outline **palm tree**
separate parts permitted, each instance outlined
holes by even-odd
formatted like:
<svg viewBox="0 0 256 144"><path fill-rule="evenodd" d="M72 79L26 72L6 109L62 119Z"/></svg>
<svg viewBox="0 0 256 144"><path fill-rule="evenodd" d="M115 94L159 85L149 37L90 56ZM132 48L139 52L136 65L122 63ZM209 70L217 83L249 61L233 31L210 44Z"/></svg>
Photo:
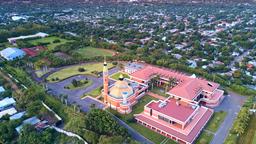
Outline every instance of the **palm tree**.
<svg viewBox="0 0 256 144"><path fill-rule="evenodd" d="M68 104L68 100L67 102L68 96L66 95L64 95L64 99L66 107Z"/></svg>
<svg viewBox="0 0 256 144"><path fill-rule="evenodd" d="M174 78L170 77L168 80L168 87L173 87L176 83L177 80Z"/></svg>
<svg viewBox="0 0 256 144"><path fill-rule="evenodd" d="M72 106L73 104L73 108L74 112L76 112L76 108L77 106L76 102L73 102Z"/></svg>
<svg viewBox="0 0 256 144"><path fill-rule="evenodd" d="M65 95L62 94L58 95L58 97L61 101L63 104L63 100L64 96Z"/></svg>
<svg viewBox="0 0 256 144"><path fill-rule="evenodd" d="M79 113L81 110L81 106L79 105L77 105L77 109Z"/></svg>
<svg viewBox="0 0 256 144"><path fill-rule="evenodd" d="M150 82L153 90L154 86L155 83L157 87L159 80L160 82L160 76L158 75L154 77L150 80Z"/></svg>

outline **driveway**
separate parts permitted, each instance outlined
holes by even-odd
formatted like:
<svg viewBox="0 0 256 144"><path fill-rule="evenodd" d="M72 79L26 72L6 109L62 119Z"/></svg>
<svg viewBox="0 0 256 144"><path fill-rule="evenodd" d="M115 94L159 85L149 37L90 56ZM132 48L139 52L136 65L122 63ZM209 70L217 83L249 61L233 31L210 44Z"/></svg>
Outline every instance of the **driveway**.
<svg viewBox="0 0 256 144"><path fill-rule="evenodd" d="M222 124L220 126L218 130L215 134L213 139L211 142L211 144L220 144L224 143L225 140L229 133L229 131L231 128L235 119L236 119L237 115L241 108L241 107L246 99L246 97L245 96L241 96L235 93L231 92L229 92L229 96L226 96L225 98L219 107L215 108L215 111L223 111L227 112L227 116L226 117Z"/></svg>
<svg viewBox="0 0 256 144"><path fill-rule="evenodd" d="M61 94L69 95L68 96L68 97L72 102L72 98L73 99L77 97L80 98L80 96L81 96L85 93L91 92L93 90L101 86L103 86L103 78L101 77L98 78L93 76L87 75L76 75L78 76L74 76L59 82L52 83L48 83L46 84L49 89L51 89L53 95L57 96ZM86 79L86 78L92 81L93 83L92 85L86 88L82 89L76 89L72 90L66 89L64 87L70 84L72 84L71 83L73 79L80 80ZM110 75L117 72L119 70L116 68L112 68L114 69L109 70L109 75ZM110 84L112 84L115 82L111 80L110 79Z"/></svg>

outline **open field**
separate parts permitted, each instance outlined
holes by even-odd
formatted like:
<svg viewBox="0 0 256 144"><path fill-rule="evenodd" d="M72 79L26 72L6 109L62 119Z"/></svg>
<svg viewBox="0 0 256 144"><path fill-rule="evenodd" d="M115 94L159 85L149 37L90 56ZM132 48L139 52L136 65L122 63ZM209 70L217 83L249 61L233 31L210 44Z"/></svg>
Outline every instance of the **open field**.
<svg viewBox="0 0 256 144"><path fill-rule="evenodd" d="M215 132L216 132L221 124L224 120L227 114L227 112L222 112L223 111L219 112L215 112L213 116L209 122L206 128L208 130L214 133Z"/></svg>
<svg viewBox="0 0 256 144"><path fill-rule="evenodd" d="M143 126L138 124L134 121L133 116L134 114L138 114L142 112L144 110L144 106L152 100L156 100L156 99L150 96L146 95L145 96L141 98L137 104L132 107L133 111L129 114L124 115L117 112L117 111L110 109L108 110L112 113L125 122L131 127L137 131L145 137L153 142L157 144L159 144L164 140L167 138L163 136ZM171 140L167 140L169 141L165 144L174 144L175 142Z"/></svg>
<svg viewBox="0 0 256 144"><path fill-rule="evenodd" d="M244 134L239 137L238 142L240 144L240 143L243 144L241 143L246 144L255 144L256 140L256 116L254 115L252 116L251 116L249 124L247 128L247 129Z"/></svg>
<svg viewBox="0 0 256 144"><path fill-rule="evenodd" d="M121 72L118 72L114 74L110 77L113 78L111 79L118 80L121 74L123 74L123 77L126 78L130 79L129 75L125 74Z"/></svg>
<svg viewBox="0 0 256 144"><path fill-rule="evenodd" d="M79 53L81 56L88 58L90 58L98 56L112 56L115 52L110 50L97 48L90 47L86 47L86 48L79 49L75 52Z"/></svg>
<svg viewBox="0 0 256 144"><path fill-rule="evenodd" d="M85 64L81 65L71 66L67 68L65 68L50 75L47 79L47 81L51 82L55 82L60 81L73 76L78 75L88 75L97 76L96 72L97 73L103 72L102 71L102 67L103 67L102 63L92 63L90 64ZM115 66L110 63L108 66L109 69L114 67ZM81 72L78 69L80 68L84 68L85 71ZM56 79L57 77L57 81Z"/></svg>
<svg viewBox="0 0 256 144"><path fill-rule="evenodd" d="M40 45L40 43L51 43L47 45L46 46L49 50L53 50L56 46L67 43L68 42L72 42L69 40L63 39L55 36L51 36L49 37L36 39L34 40L29 40L28 42L34 45ZM54 40L59 40L61 41L57 43L53 43Z"/></svg>

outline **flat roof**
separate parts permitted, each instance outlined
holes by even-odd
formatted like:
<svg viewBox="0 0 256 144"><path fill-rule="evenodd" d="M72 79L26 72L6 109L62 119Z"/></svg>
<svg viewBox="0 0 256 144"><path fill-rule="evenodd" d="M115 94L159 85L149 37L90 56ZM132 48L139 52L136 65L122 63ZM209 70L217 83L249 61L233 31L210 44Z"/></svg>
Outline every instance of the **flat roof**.
<svg viewBox="0 0 256 144"><path fill-rule="evenodd" d="M25 112L20 112L16 114L11 116L10 119L10 120L14 120L19 119L23 116L24 116L26 112L24 111Z"/></svg>
<svg viewBox="0 0 256 144"><path fill-rule="evenodd" d="M3 86L0 86L0 93L3 92L5 92L5 90Z"/></svg>
<svg viewBox="0 0 256 144"><path fill-rule="evenodd" d="M40 118L39 120L36 116L29 118L23 121L21 125L15 128L18 133L20 133L24 125L28 124L33 125L34 125L40 122Z"/></svg>
<svg viewBox="0 0 256 144"><path fill-rule="evenodd" d="M0 118L4 117L2 116L9 114L7 115L12 115L18 112L17 111L14 107L11 108L7 109L0 112Z"/></svg>
<svg viewBox="0 0 256 144"><path fill-rule="evenodd" d="M0 108L2 108L12 105L16 103L16 101L12 98L7 97L7 98L4 99L0 101Z"/></svg>
<svg viewBox="0 0 256 144"><path fill-rule="evenodd" d="M178 120L184 122L190 117L195 110L190 106L181 105L180 103L178 106L175 99L169 99L166 101L166 105L162 107L159 106L163 101L160 100L156 102L154 101L148 104L147 107L170 117Z"/></svg>
<svg viewBox="0 0 256 144"><path fill-rule="evenodd" d="M191 127L192 129L188 134L184 134L180 129L174 129L167 126L160 122L160 121L158 122L145 115L141 114L136 116L135 119L143 122L154 127L155 128L159 129L164 132L168 134L176 137L183 140L184 141L191 143L193 143L203 127L204 127L211 117L213 113L213 111L209 109L208 109L193 127Z"/></svg>

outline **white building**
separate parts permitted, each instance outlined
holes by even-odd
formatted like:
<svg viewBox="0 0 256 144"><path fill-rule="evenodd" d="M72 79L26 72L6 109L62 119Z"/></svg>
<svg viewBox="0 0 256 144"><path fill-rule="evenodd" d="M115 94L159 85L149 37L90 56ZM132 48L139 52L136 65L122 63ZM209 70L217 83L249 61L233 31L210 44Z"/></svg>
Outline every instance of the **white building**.
<svg viewBox="0 0 256 144"><path fill-rule="evenodd" d="M45 33L40 32L38 33L33 35L23 36L16 37L10 38L8 38L9 43L14 43L18 40L26 39L31 38L37 38L35 37L43 38L49 36L49 35Z"/></svg>
<svg viewBox="0 0 256 144"><path fill-rule="evenodd" d="M12 115L18 112L17 111L14 107L7 109L0 112L0 119L5 115Z"/></svg>

